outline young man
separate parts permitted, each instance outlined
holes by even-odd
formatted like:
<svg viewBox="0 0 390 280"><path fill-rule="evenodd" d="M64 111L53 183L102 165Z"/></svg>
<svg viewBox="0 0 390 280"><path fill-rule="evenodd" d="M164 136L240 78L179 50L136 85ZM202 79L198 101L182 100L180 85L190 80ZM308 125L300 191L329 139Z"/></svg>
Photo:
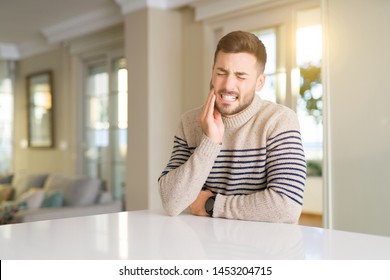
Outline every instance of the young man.
<svg viewBox="0 0 390 280"><path fill-rule="evenodd" d="M301 212L306 174L306 163L301 141L298 121L295 113L286 107L262 100L254 93L261 89L265 82L264 69L266 61L266 51L262 42L253 34L236 30L228 34L220 40L216 49L212 71L211 89L204 107L189 112L183 115L174 140L173 152L168 164L159 179L160 191L163 206L169 215L177 215L189 207L191 213L195 215L272 222L297 223Z"/></svg>

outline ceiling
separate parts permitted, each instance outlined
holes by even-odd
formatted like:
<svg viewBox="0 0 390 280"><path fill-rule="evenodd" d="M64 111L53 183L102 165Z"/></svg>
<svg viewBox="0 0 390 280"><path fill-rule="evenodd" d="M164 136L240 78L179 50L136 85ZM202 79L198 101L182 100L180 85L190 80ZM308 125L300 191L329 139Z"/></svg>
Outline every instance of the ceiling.
<svg viewBox="0 0 390 280"><path fill-rule="evenodd" d="M263 4L299 0L179 0L0 0L0 59L11 60L17 60L43 52L56 47L61 43L92 33L117 24L123 21L123 15L133 11L148 7L166 10L173 9L189 5L195 8L195 20L204 20L228 12L233 12L237 9Z"/></svg>
<svg viewBox="0 0 390 280"><path fill-rule="evenodd" d="M93 32L113 25L122 21L123 13L149 6L167 9L179 7L196 1L198 0L0 0L0 59L17 59L34 54L51 45Z"/></svg>

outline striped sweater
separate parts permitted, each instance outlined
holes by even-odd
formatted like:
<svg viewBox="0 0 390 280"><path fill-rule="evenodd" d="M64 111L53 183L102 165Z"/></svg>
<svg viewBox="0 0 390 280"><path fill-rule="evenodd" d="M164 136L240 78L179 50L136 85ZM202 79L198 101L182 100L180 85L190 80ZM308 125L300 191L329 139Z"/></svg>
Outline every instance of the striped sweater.
<svg viewBox="0 0 390 280"><path fill-rule="evenodd" d="M178 215L183 211L196 199L203 186L216 194L213 216L226 218L274 222L297 223L301 212L306 174L306 163L299 130L299 124L295 112L286 107L263 100L256 95L253 102L243 111L233 117L223 118L225 131L222 145L213 142L204 134L198 121L198 117L201 112L201 108L193 110L183 115L175 137L172 155L165 169L159 178L160 193L164 209L171 215Z"/></svg>

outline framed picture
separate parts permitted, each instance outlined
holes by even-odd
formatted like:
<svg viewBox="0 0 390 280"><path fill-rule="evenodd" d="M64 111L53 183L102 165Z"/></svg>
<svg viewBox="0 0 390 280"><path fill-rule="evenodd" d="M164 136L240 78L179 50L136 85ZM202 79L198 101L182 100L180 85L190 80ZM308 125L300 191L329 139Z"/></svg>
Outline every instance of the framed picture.
<svg viewBox="0 0 390 280"><path fill-rule="evenodd" d="M53 75L51 71L42 72L29 75L28 74L26 83L27 85L28 117L28 145L32 148L51 148L54 146L53 119L53 88L52 83Z"/></svg>

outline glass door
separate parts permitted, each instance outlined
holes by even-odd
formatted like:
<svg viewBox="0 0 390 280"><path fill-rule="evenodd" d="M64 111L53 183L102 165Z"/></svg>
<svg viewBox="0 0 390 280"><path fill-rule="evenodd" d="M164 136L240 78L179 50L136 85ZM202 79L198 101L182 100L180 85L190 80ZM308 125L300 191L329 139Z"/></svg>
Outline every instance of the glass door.
<svg viewBox="0 0 390 280"><path fill-rule="evenodd" d="M126 63L124 58L117 58L113 59L105 59L87 63L86 91L84 96L85 112L85 126L84 173L89 176L96 177L102 180L104 188L111 191L114 199L119 200L123 198L125 187L126 155L127 153L127 76Z"/></svg>
<svg viewBox="0 0 390 280"><path fill-rule="evenodd" d="M13 167L13 129L14 125L13 114L14 113L13 108L14 95L13 94L13 72L11 71L13 68L13 63L5 61L0 61L0 132L0 175L6 175L12 173Z"/></svg>

